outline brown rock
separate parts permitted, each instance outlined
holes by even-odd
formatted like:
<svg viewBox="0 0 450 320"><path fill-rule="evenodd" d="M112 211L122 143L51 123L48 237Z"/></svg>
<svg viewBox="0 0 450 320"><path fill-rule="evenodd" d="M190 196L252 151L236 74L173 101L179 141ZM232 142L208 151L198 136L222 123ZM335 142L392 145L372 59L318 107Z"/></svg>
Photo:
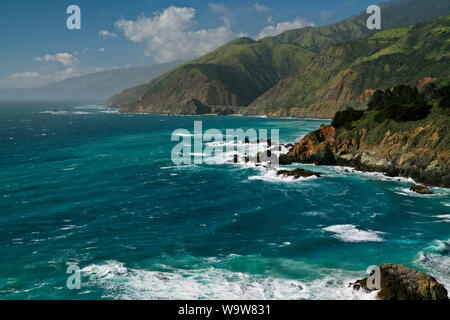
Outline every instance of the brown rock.
<svg viewBox="0 0 450 320"><path fill-rule="evenodd" d="M425 186L419 185L413 185L410 189L410 190L420 194L432 194L430 190Z"/></svg>
<svg viewBox="0 0 450 320"><path fill-rule="evenodd" d="M402 265L383 264L379 266L381 273L381 288L376 297L381 300L449 300L447 291L443 285L439 283L436 279L429 275L409 268ZM367 287L367 278L357 281L351 285L354 290L363 290L367 292L372 292Z"/></svg>
<svg viewBox="0 0 450 320"><path fill-rule="evenodd" d="M322 174L315 172L299 168L292 170L279 170L277 173L277 175L281 175L287 177L293 177L294 179L298 179L302 177L312 177L310 176L322 177Z"/></svg>

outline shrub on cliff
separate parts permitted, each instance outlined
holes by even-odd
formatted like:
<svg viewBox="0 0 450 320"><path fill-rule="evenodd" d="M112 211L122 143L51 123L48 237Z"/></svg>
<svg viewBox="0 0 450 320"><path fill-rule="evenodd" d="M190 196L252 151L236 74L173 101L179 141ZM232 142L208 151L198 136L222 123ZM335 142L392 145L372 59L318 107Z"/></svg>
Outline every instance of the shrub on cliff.
<svg viewBox="0 0 450 320"><path fill-rule="evenodd" d="M439 87L433 83L428 83L430 84L425 85L422 91L422 93L427 101L437 101L438 105L441 109L448 110L450 109L450 85L442 86L444 87Z"/></svg>
<svg viewBox="0 0 450 320"><path fill-rule="evenodd" d="M401 85L392 89L378 90L372 96L368 104L368 109L372 111L378 111L374 118L378 122L380 123L388 119L394 120L398 122L415 121L425 118L429 113L431 108L426 101L424 94L419 93L416 87L412 87Z"/></svg>
<svg viewBox="0 0 450 320"><path fill-rule="evenodd" d="M448 85L439 89L439 96L440 100L439 105L442 109L447 110L449 110L450 108L450 85Z"/></svg>
<svg viewBox="0 0 450 320"><path fill-rule="evenodd" d="M332 126L336 128L341 128L343 127L347 129L351 129L351 125L353 121L356 121L362 118L364 114L364 110L356 110L352 108L348 108L348 109L342 111L338 111L335 115L332 121Z"/></svg>

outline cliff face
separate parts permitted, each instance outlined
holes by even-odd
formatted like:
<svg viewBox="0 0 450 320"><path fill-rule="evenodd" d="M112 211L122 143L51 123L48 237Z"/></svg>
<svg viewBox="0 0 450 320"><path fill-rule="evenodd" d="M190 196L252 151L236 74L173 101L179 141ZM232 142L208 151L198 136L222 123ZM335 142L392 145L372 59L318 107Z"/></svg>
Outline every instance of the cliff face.
<svg viewBox="0 0 450 320"><path fill-rule="evenodd" d="M280 156L280 164L303 163L314 163L318 165L338 165L354 167L359 170L383 172L391 176L400 176L409 177L420 183L433 186L450 187L450 136L449 132L450 124L450 118L437 112L432 112L426 119L401 123L390 120L378 125L373 119L373 114L369 114L361 120L356 122L352 129L341 128L337 129L331 126L322 127L304 137L288 154Z"/></svg>

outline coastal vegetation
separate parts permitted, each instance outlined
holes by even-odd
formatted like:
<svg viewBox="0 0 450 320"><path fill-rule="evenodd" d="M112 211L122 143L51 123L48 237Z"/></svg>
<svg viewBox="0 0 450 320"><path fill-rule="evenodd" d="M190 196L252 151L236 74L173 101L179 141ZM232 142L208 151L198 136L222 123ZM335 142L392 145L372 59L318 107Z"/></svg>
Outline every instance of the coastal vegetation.
<svg viewBox="0 0 450 320"><path fill-rule="evenodd" d="M426 1L410 0L406 1L393 1L383 5L386 12L391 13L383 18L384 31L376 32L365 27L365 13L361 13L343 21L327 26L315 28L311 27L287 31L277 36L265 38L257 41L249 38L237 39L200 58L187 63L144 85L126 90L110 99L108 104L125 112L169 113L185 113L187 103L195 99L204 105L241 106L239 112L245 115L258 115L331 118L338 112L350 107L364 110L373 91L402 85L414 86L432 81L438 86L450 82L450 41L450 16L439 16L450 13L450 2L439 0Z"/></svg>
<svg viewBox="0 0 450 320"><path fill-rule="evenodd" d="M420 90L414 87L402 85L394 88L376 91L370 100L368 109L364 110L348 109L337 113L332 122L332 126L323 126L318 130L310 133L294 146L288 154L280 156L280 164L303 163L314 163L320 165L336 165L351 166L364 171L372 171L383 172L390 176L402 176L411 178L420 183L432 186L450 187L450 117L448 106L448 94L450 86L441 86L431 85Z"/></svg>

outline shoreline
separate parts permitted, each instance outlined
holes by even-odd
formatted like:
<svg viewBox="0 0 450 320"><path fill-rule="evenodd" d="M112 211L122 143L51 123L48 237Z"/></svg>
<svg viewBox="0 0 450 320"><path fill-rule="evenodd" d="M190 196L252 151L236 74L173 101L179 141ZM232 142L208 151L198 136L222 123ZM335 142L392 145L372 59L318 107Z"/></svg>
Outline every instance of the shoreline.
<svg viewBox="0 0 450 320"><path fill-rule="evenodd" d="M397 175L391 175L386 171L382 170L378 170L369 166L364 166L364 169L359 164L354 165L350 163L344 163L340 164L335 164L335 166L343 168L350 168L356 173L378 173L384 176L386 179L391 178L392 180L401 179L412 179L408 184L417 185L423 184L432 188L439 188L446 189L450 190L450 187L443 186L430 184L418 180L411 176ZM209 114L201 115L186 115L176 114L144 113L129 112L125 113L119 111L119 114L163 115L168 116L195 117L209 116L226 117L236 117L255 118L266 119L289 120L331 121L333 119L319 118L307 118L285 117L278 117L262 115L261 116L253 115L232 114L228 115ZM288 165L305 165L312 164L307 162L294 162ZM296 145L302 141L304 137L297 141L291 141L283 145L291 144ZM320 167L321 166L326 166L328 165L314 164ZM284 155L287 156L289 152L285 154L280 154L280 157ZM314 132L315 131L310 131L305 136ZM119 109L118 107L113 109Z"/></svg>
<svg viewBox="0 0 450 320"><path fill-rule="evenodd" d="M196 117L207 116L230 117L237 117L256 118L279 119L284 119L288 120L289 119L293 120L297 119L302 120L308 120L321 121L319 120L328 121L332 121L332 119L330 118L303 117L295 117L291 116L287 117L280 117L264 115L246 115L237 113L237 114L222 115L218 114L185 114L169 113L147 112L124 112L120 111L120 107L109 106L106 102L104 105L112 109L117 109L119 114L129 114L134 115L132 114L147 115L154 115L177 116L189 116Z"/></svg>

